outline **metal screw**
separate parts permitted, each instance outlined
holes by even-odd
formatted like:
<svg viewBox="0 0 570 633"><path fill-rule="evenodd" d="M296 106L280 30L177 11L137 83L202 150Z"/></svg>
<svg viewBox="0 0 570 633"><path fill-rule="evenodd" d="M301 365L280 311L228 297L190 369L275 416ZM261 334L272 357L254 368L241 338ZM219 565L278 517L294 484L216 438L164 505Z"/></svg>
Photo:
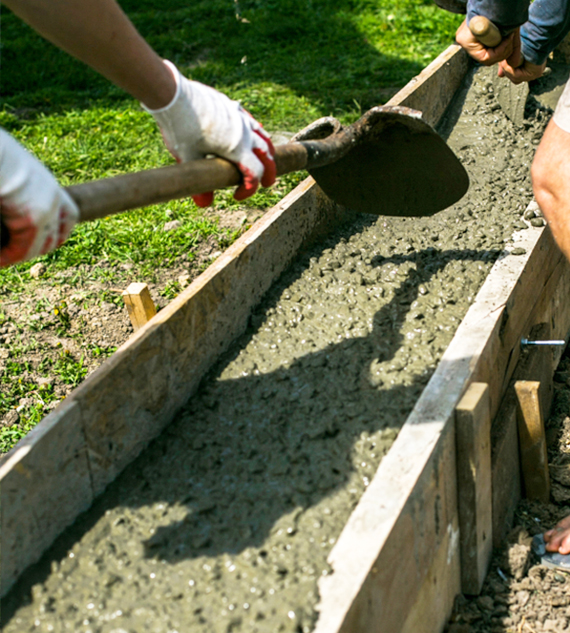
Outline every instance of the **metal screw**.
<svg viewBox="0 0 570 633"><path fill-rule="evenodd" d="M530 345L538 345L559 346L564 346L567 342L564 340L530 340L522 337L521 342L521 346Z"/></svg>

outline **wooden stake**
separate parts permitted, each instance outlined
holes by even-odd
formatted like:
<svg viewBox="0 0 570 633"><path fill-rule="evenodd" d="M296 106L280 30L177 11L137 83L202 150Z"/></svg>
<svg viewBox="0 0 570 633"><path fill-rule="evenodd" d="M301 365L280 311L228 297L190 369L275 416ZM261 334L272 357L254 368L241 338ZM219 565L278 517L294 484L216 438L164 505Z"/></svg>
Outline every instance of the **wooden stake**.
<svg viewBox="0 0 570 633"><path fill-rule="evenodd" d="M476 595L480 593L488 568L492 551L492 484L490 431L491 427L489 390L487 384L474 382L469 387L456 408L456 434L458 502L460 537L461 574L462 592L469 595Z"/></svg>
<svg viewBox="0 0 570 633"><path fill-rule="evenodd" d="M537 500L548 503L550 495L550 483L548 467L546 442L540 396L540 382L519 380L514 385L518 403L517 412L521 462L521 466L527 497L532 500Z"/></svg>
<svg viewBox="0 0 570 633"><path fill-rule="evenodd" d="M149 292L147 283L131 283L127 289L122 294L134 331L136 331L144 325L155 315L157 311Z"/></svg>

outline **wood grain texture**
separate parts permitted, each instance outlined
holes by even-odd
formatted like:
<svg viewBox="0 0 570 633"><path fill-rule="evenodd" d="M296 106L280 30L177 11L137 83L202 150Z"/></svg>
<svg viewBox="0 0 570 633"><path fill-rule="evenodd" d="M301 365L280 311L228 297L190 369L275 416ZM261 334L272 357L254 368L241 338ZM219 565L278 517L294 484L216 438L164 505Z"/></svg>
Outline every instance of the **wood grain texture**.
<svg viewBox="0 0 570 633"><path fill-rule="evenodd" d="M134 331L136 332L156 315L157 311L153 301L147 284L134 282L130 284L126 290L122 294L123 299Z"/></svg>
<svg viewBox="0 0 570 633"><path fill-rule="evenodd" d="M531 500L537 500L547 504L550 498L550 480L548 468L548 459L541 399L541 382L534 380L519 380L514 383L514 388L517 398L517 413L521 466L526 497Z"/></svg>
<svg viewBox="0 0 570 633"><path fill-rule="evenodd" d="M76 402L66 400L25 437L0 465L0 524L1 546L0 589L3 596L26 567L36 562L44 551L53 541L79 514L90 506L93 498L84 436L81 424L79 407Z"/></svg>
<svg viewBox="0 0 570 633"><path fill-rule="evenodd" d="M423 115L423 119L432 126L436 126L450 103L451 98L462 83L470 63L468 55L457 45L452 45L441 54L416 77L411 80L406 86L389 100L386 105L399 105L409 107L421 111Z"/></svg>
<svg viewBox="0 0 570 633"><path fill-rule="evenodd" d="M570 327L570 315L558 305L557 293L565 292L570 272L568 265L560 266L562 260L548 229L529 229L516 235L516 245L527 251L521 256L505 255L497 261L445 353L437 369L344 529L329 557L334 573L321 579L319 585L321 601L316 633L373 631L381 624L383 633L399 633L408 622L421 623L429 620L429 631L437 632L443 629L452 606L451 596L460 591L459 574L455 574L453 565L441 566L436 563L443 532L458 524L457 503L450 503L450 491L455 489L455 443L448 442L455 419L455 408L469 384L475 381L488 383L490 416L496 413L520 355L520 340L545 313L556 314L556 338L563 338ZM428 602L423 599L428 576L441 592L443 606L434 618ZM552 294L547 300L544 295L545 286ZM504 474L512 479L514 473L508 469ZM441 468L446 462L454 467ZM450 562L456 554L450 550ZM459 544L453 540L457 554Z"/></svg>
<svg viewBox="0 0 570 633"><path fill-rule="evenodd" d="M457 406L455 425L456 433L458 508L459 514L462 592L471 595L479 595L487 572L492 552L492 483L491 460L491 424L488 385L484 383L472 382Z"/></svg>
<svg viewBox="0 0 570 633"><path fill-rule="evenodd" d="M492 451L491 461L492 465L492 491L493 547L497 548L501 545L511 526L516 508L521 498L522 491L520 473L520 460L518 442L516 399L513 389L508 390L494 419L491 437Z"/></svg>

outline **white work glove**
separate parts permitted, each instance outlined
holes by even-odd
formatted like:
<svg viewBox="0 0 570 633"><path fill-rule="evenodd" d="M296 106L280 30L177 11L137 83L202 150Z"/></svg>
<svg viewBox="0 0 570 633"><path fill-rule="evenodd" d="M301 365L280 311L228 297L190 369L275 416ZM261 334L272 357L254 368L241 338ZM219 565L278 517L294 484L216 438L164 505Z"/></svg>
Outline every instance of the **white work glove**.
<svg viewBox="0 0 570 633"><path fill-rule="evenodd" d="M240 104L204 84L186 79L170 61L164 61L175 77L177 88L175 95L169 105L157 110L142 107L154 117L162 133L166 146L177 161L182 162L203 158L210 153L220 156L236 164L243 176L243 183L236 189L234 196L236 200L242 200L254 194L261 182L266 188L275 182L276 170L274 159L274 149L270 139L261 126ZM209 206L213 200L213 192L206 192L192 197L198 206Z"/></svg>
<svg viewBox="0 0 570 633"><path fill-rule="evenodd" d="M65 241L80 216L77 206L67 193L61 188L49 170L4 130L0 128L0 214L2 222L2 231L7 231L9 239L6 246L0 250L0 268L35 257L58 247ZM6 235L2 234L2 243L6 242Z"/></svg>

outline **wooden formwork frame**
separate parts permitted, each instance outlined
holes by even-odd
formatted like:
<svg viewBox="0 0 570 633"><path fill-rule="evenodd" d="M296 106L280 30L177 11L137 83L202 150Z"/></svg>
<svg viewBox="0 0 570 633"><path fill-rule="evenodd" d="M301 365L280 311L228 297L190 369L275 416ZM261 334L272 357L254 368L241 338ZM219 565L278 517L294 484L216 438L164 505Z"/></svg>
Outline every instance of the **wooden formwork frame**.
<svg viewBox="0 0 570 633"><path fill-rule="evenodd" d="M1 595L5 594L27 567L37 561L58 535L78 516L172 419L196 389L202 377L226 348L245 330L251 310L302 249L347 220L347 212L330 202L309 177L251 228L177 298L136 333L124 345L0 461ZM555 247L548 230L530 229L518 237L525 256L504 255L495 266L397 439L350 518L329 558L334 573L322 579L317 633L358 632L440 631L460 588L454 422L455 406L471 381L488 383L491 413L495 413L517 361L519 341L535 323L549 322L553 336L564 337L570 325L570 309L564 302L570 291L570 268ZM430 124L437 124L468 69L468 58L458 46L451 46L388 103L421 109ZM508 446L510 428L497 440ZM517 479L516 464L507 475Z"/></svg>

